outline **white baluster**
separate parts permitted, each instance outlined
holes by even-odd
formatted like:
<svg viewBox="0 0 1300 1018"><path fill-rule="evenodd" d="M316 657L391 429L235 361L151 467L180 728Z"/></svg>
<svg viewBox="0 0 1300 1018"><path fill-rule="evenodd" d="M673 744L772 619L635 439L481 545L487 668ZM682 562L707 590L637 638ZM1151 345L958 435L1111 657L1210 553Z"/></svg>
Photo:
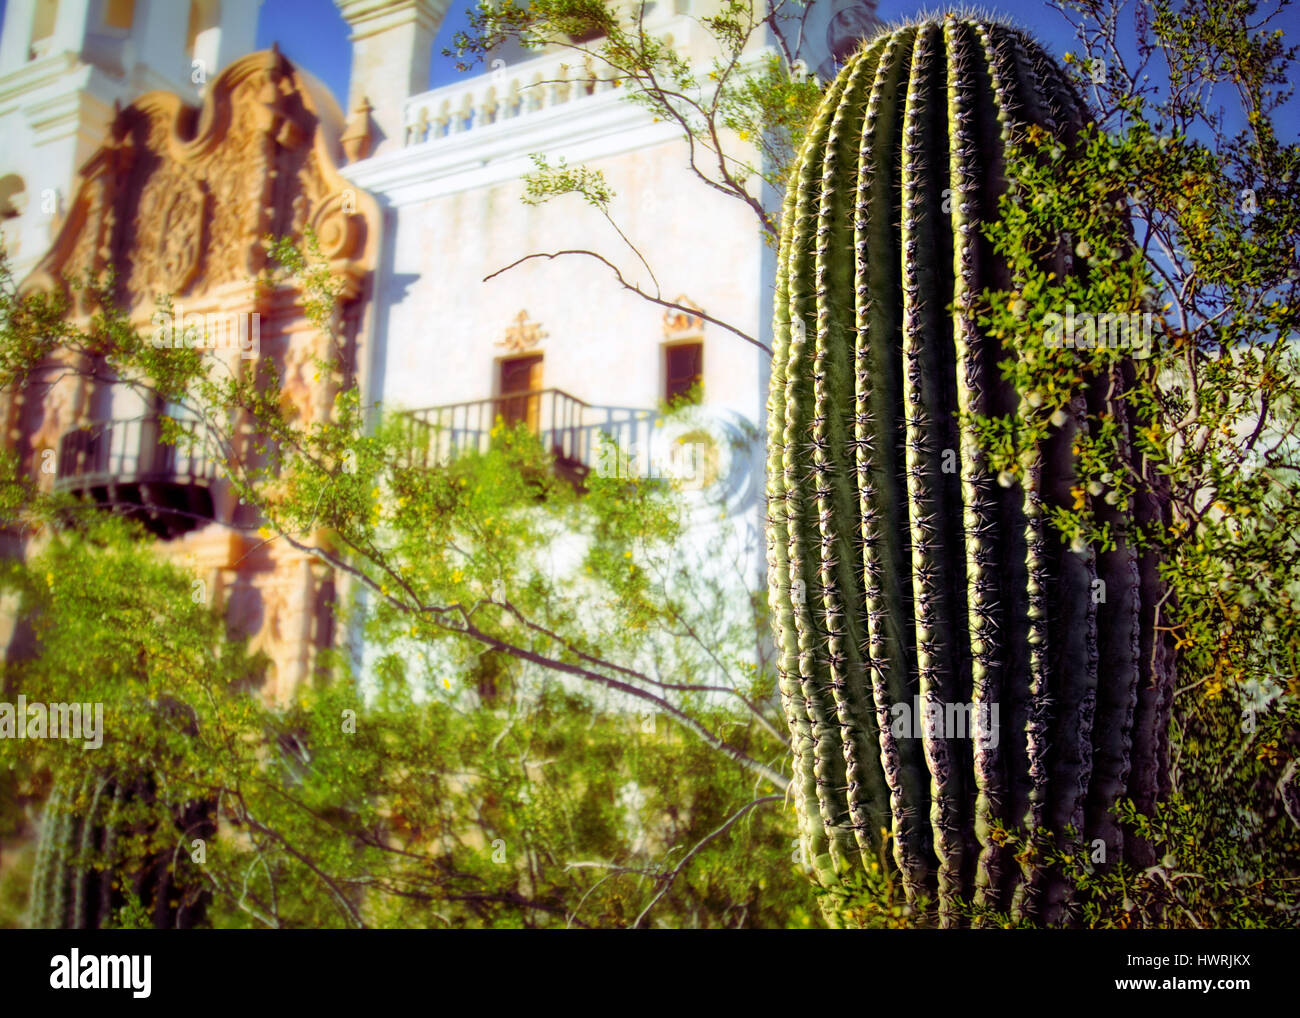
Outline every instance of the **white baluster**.
<svg viewBox="0 0 1300 1018"><path fill-rule="evenodd" d="M553 86L553 104L558 105L569 102L571 89L570 80L570 68L566 65L560 65L555 76L556 82Z"/></svg>

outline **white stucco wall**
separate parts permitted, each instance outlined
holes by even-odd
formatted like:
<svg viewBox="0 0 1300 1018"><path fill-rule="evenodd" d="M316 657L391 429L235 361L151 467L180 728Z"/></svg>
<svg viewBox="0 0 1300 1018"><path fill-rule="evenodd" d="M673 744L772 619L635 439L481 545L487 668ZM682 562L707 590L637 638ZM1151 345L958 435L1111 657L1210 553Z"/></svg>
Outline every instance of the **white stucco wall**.
<svg viewBox="0 0 1300 1018"><path fill-rule="evenodd" d="M546 334L529 352L544 354L542 387L562 389L588 404L653 410L664 399L665 310L622 288L611 269L583 255L531 260L485 282L486 277L531 254L588 248L613 262L629 281L672 301L682 298L770 346L770 304L774 260L753 209L703 183L689 168L689 148L675 125L657 122L612 87L548 98L544 108L493 118L482 113L489 74L450 92L452 109L476 109L474 119L344 168L344 175L376 196L387 209L382 264L376 283L376 341L367 400L391 409L412 409L485 399L498 393L498 360L512 354L501 343L520 310ZM698 417L717 423L724 441L749 430L749 445L728 451L729 469L716 487L692 495L689 534L673 554L695 581L717 588L716 619L737 621L748 609L750 591L765 589L762 452L769 354L715 324L703 324L703 404ZM608 209L612 218L649 263L648 270L600 212L572 194L533 207L520 201L533 153L601 173L615 196ZM525 63L498 77L496 99L509 92L511 74L522 65L524 82L535 76ZM428 93L435 113L449 92Z"/></svg>
<svg viewBox="0 0 1300 1018"><path fill-rule="evenodd" d="M485 282L484 278L528 254L590 248L617 265L629 281L656 292L650 274L599 212L571 194L534 207L521 203L522 184L516 179L417 200L396 208L390 226L391 261L377 291L386 316L384 357L373 396L389 406L419 407L493 396L497 359L509 352L499 343L521 309L547 333L532 351L544 354L543 386L560 388L590 403L653 408L663 397L664 309L622 288L610 269L587 256L535 259ZM602 171L616 194L610 212L653 269L664 299L688 298L710 314L756 336L761 332L762 241L752 211L710 190L685 169L684 143L660 141L649 147L594 160L585 165ZM752 416L760 401L760 351L715 325L704 327L704 387L707 401Z"/></svg>

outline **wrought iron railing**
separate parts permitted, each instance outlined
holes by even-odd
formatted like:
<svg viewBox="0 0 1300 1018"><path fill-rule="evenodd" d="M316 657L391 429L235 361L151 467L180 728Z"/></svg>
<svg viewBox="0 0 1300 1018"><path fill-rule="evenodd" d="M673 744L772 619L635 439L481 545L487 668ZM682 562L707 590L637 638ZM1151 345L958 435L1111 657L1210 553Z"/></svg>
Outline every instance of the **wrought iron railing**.
<svg viewBox="0 0 1300 1018"><path fill-rule="evenodd" d="M103 484L160 483L203 483L215 475L215 463L207 451L203 430L195 428L177 444L162 443L162 415L147 415L137 418L94 421L64 434L60 439L55 485L59 490L76 490Z"/></svg>
<svg viewBox="0 0 1300 1018"><path fill-rule="evenodd" d="M411 465L426 467L446 463L467 452L486 452L498 422L508 425L524 422L561 467L579 468L584 472L598 470L609 459L603 434L621 450L648 449L660 414L653 410L589 404L560 389L553 388L506 394L474 401L436 406L408 412Z"/></svg>

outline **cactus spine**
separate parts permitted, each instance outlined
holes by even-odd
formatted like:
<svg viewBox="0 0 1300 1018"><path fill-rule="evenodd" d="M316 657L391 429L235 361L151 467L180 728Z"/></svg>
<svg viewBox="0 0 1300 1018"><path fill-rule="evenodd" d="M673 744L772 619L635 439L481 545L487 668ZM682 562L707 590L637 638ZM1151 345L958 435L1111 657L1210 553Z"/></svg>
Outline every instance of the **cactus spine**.
<svg viewBox="0 0 1300 1018"><path fill-rule="evenodd" d="M886 833L908 899L935 901L943 925L959 923L959 901L1050 923L1060 920L1070 892L1063 879L1031 856L1013 857L994 835L997 827L1104 841L1107 860L1142 858L1142 845L1126 844L1109 810L1125 794L1149 806L1163 788L1172 669L1151 624L1159 591L1154 562L1131 544L1132 521L1101 507L1119 541L1111 552L1068 550L1047 521L1051 507L1070 504L1073 440L1103 411L1133 425L1109 378L1077 397L1018 482L1004 488L989 474L962 414L1008 414L1018 399L997 366L1015 351L979 331L975 304L982 289L1007 289L1012 279L979 230L997 215L1009 143L1030 122L1068 142L1087 115L1063 74L1033 42L1009 26L948 17L890 31L863 46L829 87L798 158L785 199L774 314L775 345L769 395L768 534L770 606L795 767L792 785L804 853L819 882L834 890L877 857ZM917 698L951 718L960 704L999 723L982 738L897 724Z"/></svg>

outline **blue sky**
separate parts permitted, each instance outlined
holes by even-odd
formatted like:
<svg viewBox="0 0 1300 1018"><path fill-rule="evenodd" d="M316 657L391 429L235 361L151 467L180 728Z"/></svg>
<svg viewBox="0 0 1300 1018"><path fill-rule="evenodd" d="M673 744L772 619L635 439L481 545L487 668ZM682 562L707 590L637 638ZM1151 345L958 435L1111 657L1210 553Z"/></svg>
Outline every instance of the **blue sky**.
<svg viewBox="0 0 1300 1018"><path fill-rule="evenodd" d="M347 27L332 0L263 0L258 25L257 46L266 49L274 40L291 60L312 72L328 86L342 106L346 104L350 59ZM978 4L983 9L1007 16L1024 27L1057 56L1074 46L1074 35L1060 14L1041 0L995 0ZM468 27L468 12L474 5L472 0L454 0L434 45L429 87L447 84L462 75L454 69L454 59L441 56L457 31ZM878 14L889 21L944 7L938 0L880 0ZM1300 10L1293 8L1274 23L1285 29L1291 43L1300 39ZM3 19L6 0L0 0L0 23Z"/></svg>
<svg viewBox="0 0 1300 1018"><path fill-rule="evenodd" d="M276 40L285 54L324 81L342 106L346 106L350 59L347 27L332 0L264 0L259 21L258 46L263 49ZM1026 30L1057 57L1079 46L1073 30L1062 15L1043 0L985 0L976 4L979 9L1009 18ZM474 0L453 0L435 43L430 70L430 88L447 84L464 75L455 69L455 59L441 55L457 32L468 27L468 12L476 6ZM879 0L877 15L889 22L946 7L942 0ZM1272 25L1283 28L1290 43L1300 42L1300 9L1293 7L1274 19ZM1300 110L1300 97L1293 97L1288 110ZM953 0L951 6L965 8L972 6L964 0ZM1229 116L1229 127L1236 130L1240 126L1236 116ZM1265 1L1261 6L1270 11L1274 5ZM1129 18L1135 6L1128 6Z"/></svg>
<svg viewBox="0 0 1300 1018"><path fill-rule="evenodd" d="M310 71L327 85L342 105L346 102L350 63L349 30L332 0L264 0L259 20L257 42L258 48L268 48L274 40L289 59ZM441 56L442 49L449 46L456 32L468 27L467 13L474 4L455 0L442 25L434 47L434 56L430 70L430 87L446 84L461 76L455 69L453 60Z"/></svg>
<svg viewBox="0 0 1300 1018"><path fill-rule="evenodd" d="M264 0L259 23L258 46L263 49L276 40L285 54L323 80L343 105L346 100L349 58L348 31L332 0ZM985 8L1011 17L1030 31L1056 53L1062 53L1073 37L1059 14L1038 0L1010 0L980 5ZM454 69L454 60L441 55L457 32L468 27L467 12L474 7L473 0L454 0L435 42L430 74L430 88L446 84L463 75ZM935 9L936 2L896 2L881 0L878 12L888 22L921 11Z"/></svg>

